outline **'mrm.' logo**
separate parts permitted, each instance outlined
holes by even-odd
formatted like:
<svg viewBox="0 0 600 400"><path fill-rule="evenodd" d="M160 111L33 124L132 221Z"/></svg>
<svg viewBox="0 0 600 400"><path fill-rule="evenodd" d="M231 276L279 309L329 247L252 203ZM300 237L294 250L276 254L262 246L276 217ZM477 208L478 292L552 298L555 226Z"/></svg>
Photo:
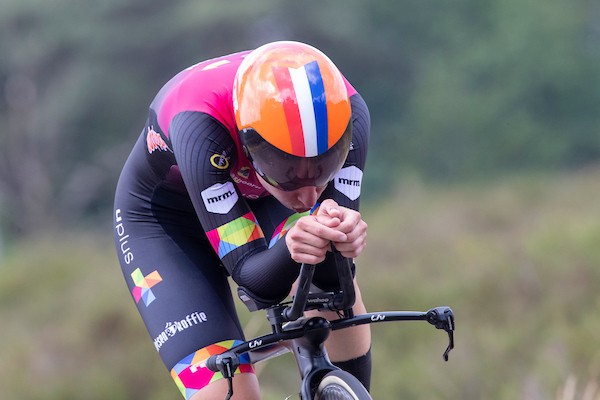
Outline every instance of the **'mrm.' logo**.
<svg viewBox="0 0 600 400"><path fill-rule="evenodd" d="M213 185L201 192L202 199L207 210L212 213L223 214L227 214L237 202L239 197L232 182L228 182L221 184L218 183Z"/></svg>
<svg viewBox="0 0 600 400"><path fill-rule="evenodd" d="M337 190L342 193L346 196L351 200L356 200L360 196L363 173L360 169L355 166L352 166L341 169L338 173L334 178L334 185Z"/></svg>

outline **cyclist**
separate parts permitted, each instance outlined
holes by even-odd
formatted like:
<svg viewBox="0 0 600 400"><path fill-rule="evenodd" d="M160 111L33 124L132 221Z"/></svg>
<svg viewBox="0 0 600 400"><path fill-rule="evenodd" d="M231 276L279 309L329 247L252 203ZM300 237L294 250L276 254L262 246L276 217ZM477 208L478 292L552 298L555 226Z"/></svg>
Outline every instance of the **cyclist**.
<svg viewBox="0 0 600 400"><path fill-rule="evenodd" d="M330 247L331 242L346 257L355 258L364 250L367 226L358 211L371 119L366 104L329 58L313 47L299 42L273 42L252 50L203 61L180 72L163 87L151 103L146 124L123 169L116 189L114 219L116 248L127 284L160 356L186 399L223 399L227 390L227 381L203 366L203 362L211 355L230 348L244 339L228 281L229 276L259 304L274 304L286 298L299 272L299 262L317 264L313 283L322 290L332 290L338 283ZM370 330L366 325L332 333L326 344L331 361L356 376L368 389L371 371ZM245 400L259 398L258 381L248 360L243 360L234 378L235 393ZM366 312L358 287L355 313Z"/></svg>

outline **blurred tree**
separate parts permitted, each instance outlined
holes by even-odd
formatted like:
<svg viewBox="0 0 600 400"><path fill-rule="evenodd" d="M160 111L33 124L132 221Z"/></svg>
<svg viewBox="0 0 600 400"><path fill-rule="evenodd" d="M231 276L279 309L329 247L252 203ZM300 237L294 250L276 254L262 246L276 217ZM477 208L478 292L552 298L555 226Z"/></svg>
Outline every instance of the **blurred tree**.
<svg viewBox="0 0 600 400"><path fill-rule="evenodd" d="M600 114L594 111L600 106L600 60L598 51L590 46L590 36L598 37L598 7L584 1L566 3L559 0L545 2L543 8L533 1L509 1L482 2L473 1L462 2L468 7L448 7L444 11L443 25L437 24L431 30L438 40L437 50L429 49L417 63L418 71L414 79L415 88L406 113L407 119L397 127L404 135L396 141L401 157L426 176L457 177L488 175L498 171L515 171L578 166L597 161L600 155ZM438 10L431 10L438 17L442 17Z"/></svg>

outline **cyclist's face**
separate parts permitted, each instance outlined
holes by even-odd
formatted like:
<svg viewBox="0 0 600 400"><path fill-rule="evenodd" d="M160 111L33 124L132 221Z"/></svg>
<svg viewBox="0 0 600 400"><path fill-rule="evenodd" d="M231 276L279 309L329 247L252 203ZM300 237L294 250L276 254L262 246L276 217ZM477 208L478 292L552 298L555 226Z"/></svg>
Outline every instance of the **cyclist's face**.
<svg viewBox="0 0 600 400"><path fill-rule="evenodd" d="M311 186L302 187L298 189L290 191L283 191L265 182L261 177L257 175L261 183L269 193L275 197L282 205L298 213L308 211L314 206L326 187L326 185L321 187Z"/></svg>

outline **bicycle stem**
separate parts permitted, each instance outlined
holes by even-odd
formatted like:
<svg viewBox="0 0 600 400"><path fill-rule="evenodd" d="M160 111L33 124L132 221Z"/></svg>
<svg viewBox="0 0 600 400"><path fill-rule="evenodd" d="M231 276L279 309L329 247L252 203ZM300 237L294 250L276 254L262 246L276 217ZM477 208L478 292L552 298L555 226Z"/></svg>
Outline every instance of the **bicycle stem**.
<svg viewBox="0 0 600 400"><path fill-rule="evenodd" d="M342 310L348 318L353 316L352 307L354 305L356 298L352 272L352 261L341 254L331 242L332 250L338 275L338 279L340 284L340 294L336 295L333 301L333 308L336 310ZM298 285L291 306L285 308L282 312L282 316L285 321L294 321L301 317L305 310L315 269L316 265L303 263L300 268L298 280Z"/></svg>

